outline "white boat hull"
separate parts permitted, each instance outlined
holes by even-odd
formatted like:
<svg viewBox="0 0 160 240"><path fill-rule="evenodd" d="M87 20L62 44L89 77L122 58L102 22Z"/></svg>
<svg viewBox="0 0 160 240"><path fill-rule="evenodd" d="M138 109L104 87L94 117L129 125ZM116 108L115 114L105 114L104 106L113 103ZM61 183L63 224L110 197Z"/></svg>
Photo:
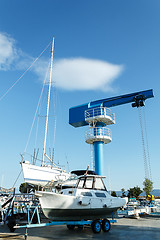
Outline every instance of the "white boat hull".
<svg viewBox="0 0 160 240"><path fill-rule="evenodd" d="M42 209L45 216L50 219L54 221L54 220L58 221L71 220L83 220L81 219L91 220L99 218L103 219L104 218L111 217L113 212L117 210L119 208L125 205L126 201L123 199L111 197L107 192L105 193L109 195L105 198L99 198L95 197L91 198L78 195L79 196L67 195L59 194L51 192L38 192L36 193L39 198Z"/></svg>
<svg viewBox="0 0 160 240"><path fill-rule="evenodd" d="M53 181L51 182L58 181L64 181L68 179L70 175L64 171L58 168L49 166L44 166L44 167L33 165L32 164L23 162L22 164L21 162L22 169L23 171L24 181L28 183L41 186L45 186L48 182Z"/></svg>

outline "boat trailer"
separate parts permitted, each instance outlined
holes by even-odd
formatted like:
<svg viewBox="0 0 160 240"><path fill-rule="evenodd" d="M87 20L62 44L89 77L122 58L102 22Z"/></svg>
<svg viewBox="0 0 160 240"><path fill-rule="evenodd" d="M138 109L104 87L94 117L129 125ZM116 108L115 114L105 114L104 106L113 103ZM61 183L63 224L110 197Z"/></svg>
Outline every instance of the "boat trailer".
<svg viewBox="0 0 160 240"><path fill-rule="evenodd" d="M20 225L16 224L15 226L11 226L11 231L15 231L15 229L24 228L25 228L25 234L24 236L25 240L27 240L28 234L28 229L31 228L44 227L57 225L66 225L69 230L73 230L76 226L77 227L84 229L85 226L91 226L93 232L96 233L100 233L101 229L105 232L109 232L111 227L111 223L115 223L116 221L114 218L114 214L112 214L112 219L108 220L108 219L99 220L101 219L92 220L88 220L72 221L59 221L45 222L41 222L40 216L40 212L41 208L39 203L38 205L33 207L33 206L28 208L27 210L28 220L26 224L22 225ZM32 215L30 214L32 211Z"/></svg>
<svg viewBox="0 0 160 240"><path fill-rule="evenodd" d="M27 194L15 194L15 191L0 207L0 225L4 225L6 224L10 230L10 232L14 232L17 229L24 228L25 230L24 238L27 240L28 234L28 229L31 228L44 227L57 225L66 225L69 230L73 230L76 227L83 229L86 225L91 227L93 232L96 233L100 233L101 229L105 232L109 232L111 227L111 223L115 223L116 221L114 218L114 212L112 213L111 218L110 220L106 219L85 220L75 221L51 221L44 216L39 202L34 198L34 195Z"/></svg>

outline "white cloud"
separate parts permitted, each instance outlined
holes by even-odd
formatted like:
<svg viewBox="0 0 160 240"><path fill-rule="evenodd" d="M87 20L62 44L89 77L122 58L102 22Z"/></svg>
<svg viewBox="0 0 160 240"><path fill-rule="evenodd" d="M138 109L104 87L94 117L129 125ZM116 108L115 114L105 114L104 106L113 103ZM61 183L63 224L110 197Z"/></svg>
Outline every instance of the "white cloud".
<svg viewBox="0 0 160 240"><path fill-rule="evenodd" d="M124 68L123 65L119 65L108 63L109 62L94 59L80 58L69 58L67 59L62 59L54 61L53 68L53 81L56 82L56 86L63 89L70 91L75 90L93 90L112 91L112 84L115 80L122 72ZM24 70L28 69L34 72L38 77L38 79L44 80L45 75L47 70L48 60L42 57L30 68L31 64L33 64L35 58L25 53L21 50L16 48L15 44L15 40L6 34L0 32L0 70L8 70L12 69Z"/></svg>
<svg viewBox="0 0 160 240"><path fill-rule="evenodd" d="M54 81L56 81L56 86L62 88L66 90L102 90L109 91L112 89L111 85L115 79L119 76L124 68L122 65L117 65L109 63L104 61L92 59L80 58L72 58L70 59L62 59L57 61L54 66L53 71Z"/></svg>
<svg viewBox="0 0 160 240"><path fill-rule="evenodd" d="M10 69L11 65L18 56L17 54L17 50L15 46L15 40L6 34L2 33L0 33L0 70L6 70Z"/></svg>
<svg viewBox="0 0 160 240"><path fill-rule="evenodd" d="M32 71L41 79L44 78L48 62L48 60L42 57L37 61L37 59L32 56L31 56L24 52L20 49L17 48L15 44L16 42L15 40L5 33L0 33L0 69L1 71L8 70L22 70L24 71L29 68ZM35 61L34 65L30 68L34 61Z"/></svg>

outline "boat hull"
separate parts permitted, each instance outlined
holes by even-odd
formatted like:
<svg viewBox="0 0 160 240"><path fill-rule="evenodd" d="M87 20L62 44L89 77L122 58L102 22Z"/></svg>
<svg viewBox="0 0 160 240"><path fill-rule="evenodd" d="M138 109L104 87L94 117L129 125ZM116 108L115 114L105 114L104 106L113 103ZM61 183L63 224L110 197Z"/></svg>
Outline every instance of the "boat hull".
<svg viewBox="0 0 160 240"><path fill-rule="evenodd" d="M106 198L91 197L87 197L80 195L66 195L58 193L50 192L37 192L36 194L39 198L40 203L44 214L45 216L53 221L59 221L70 220L68 221L77 220L90 220L111 217L113 213L114 212L119 208L125 204L125 200L120 199L111 197L107 192L105 192L106 196ZM97 193L101 193L100 191Z"/></svg>
<svg viewBox="0 0 160 240"><path fill-rule="evenodd" d="M114 212L118 209L116 208L108 208L86 209L51 209L47 208L46 210L44 207L43 212L44 214L47 218L52 220L53 221L72 221L89 220L102 219L112 217Z"/></svg>
<svg viewBox="0 0 160 240"><path fill-rule="evenodd" d="M64 181L69 178L70 174L67 173L60 169L54 167L46 166L43 167L30 164L31 163L27 163L23 162L25 163L21 163L22 169L23 171L24 181L28 183L41 186L45 186L48 182L52 181L52 182L56 181L55 182L60 180Z"/></svg>

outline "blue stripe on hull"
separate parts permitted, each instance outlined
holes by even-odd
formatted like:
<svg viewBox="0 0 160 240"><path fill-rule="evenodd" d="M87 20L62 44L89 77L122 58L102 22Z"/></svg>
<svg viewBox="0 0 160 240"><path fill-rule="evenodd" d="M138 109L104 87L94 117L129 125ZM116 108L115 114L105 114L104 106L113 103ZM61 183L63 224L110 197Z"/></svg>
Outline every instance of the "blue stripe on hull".
<svg viewBox="0 0 160 240"><path fill-rule="evenodd" d="M26 182L29 181L42 182L49 182L50 180L45 179L47 180L37 179L26 178L24 179Z"/></svg>

